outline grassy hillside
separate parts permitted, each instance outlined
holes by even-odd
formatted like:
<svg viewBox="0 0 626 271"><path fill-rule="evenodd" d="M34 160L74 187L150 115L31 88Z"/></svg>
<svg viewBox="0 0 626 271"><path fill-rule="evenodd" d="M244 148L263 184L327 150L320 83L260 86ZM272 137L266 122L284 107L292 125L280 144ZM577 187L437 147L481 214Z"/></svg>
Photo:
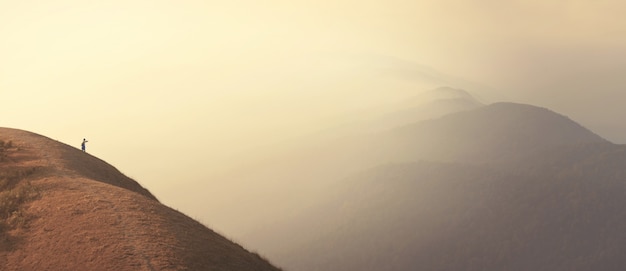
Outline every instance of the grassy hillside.
<svg viewBox="0 0 626 271"><path fill-rule="evenodd" d="M151 193L107 163L77 149L35 134L19 130L0 128L0 210L0 262L5 270L280 270L258 255L247 250L187 216L158 202Z"/></svg>
<svg viewBox="0 0 626 271"><path fill-rule="evenodd" d="M33 167L12 167L2 166L8 162L10 152L16 151L11 141L7 142L0 140L0 246L4 249L11 249L16 243L16 239L8 232L27 226L30 218L24 211L24 205L29 202L35 199L39 196L39 191L34 187L30 181L31 177L37 172L37 168Z"/></svg>

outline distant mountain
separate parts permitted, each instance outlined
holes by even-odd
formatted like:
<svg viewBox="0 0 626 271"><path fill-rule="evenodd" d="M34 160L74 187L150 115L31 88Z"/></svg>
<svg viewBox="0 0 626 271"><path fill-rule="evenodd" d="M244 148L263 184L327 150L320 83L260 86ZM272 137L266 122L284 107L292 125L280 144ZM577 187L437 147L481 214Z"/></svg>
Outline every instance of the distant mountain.
<svg viewBox="0 0 626 271"><path fill-rule="evenodd" d="M402 163L426 160L444 162L459 162L477 164L495 163L500 164L513 164L527 160L552 148L592 143L609 144L611 143L566 117L544 108L529 105L510 103L497 103L470 110L453 113L436 119L421 121L373 134L347 137L329 142L320 143L312 147L301 149L285 155L260 168L270 174L307 171L311 173L310 177L327 179L333 175L345 177L365 168L387 163ZM257 176L255 171L245 173Z"/></svg>
<svg viewBox="0 0 626 271"><path fill-rule="evenodd" d="M0 128L0 264L3 270L279 270L266 261L183 214L160 203L151 193L107 163L77 149L42 136L20 130Z"/></svg>
<svg viewBox="0 0 626 271"><path fill-rule="evenodd" d="M548 148L565 145L574 145L590 143L610 143L604 139L570 119L547 109L529 105L510 103L496 103L473 110L451 114L438 119L420 122L395 129L379 137L380 145L383 150L380 155L387 156L396 161L409 161L419 159L442 161L462 161L472 163L501 162L515 162Z"/></svg>
<svg viewBox="0 0 626 271"><path fill-rule="evenodd" d="M564 270L621 270L626 264L623 252L626 248L626 234L622 231L626 224L626 187L623 179L626 174L626 147L614 146L613 150L599 150L591 157L581 157L581 162L564 165L556 171L551 170L510 173L484 167L426 162L378 166L356 175L337 187L330 198L317 209L311 210L282 228L274 228L289 240L299 240L298 244L290 247L290 243L272 244L272 257L285 266L297 270L364 270ZM256 235L260 238L272 238L272 233Z"/></svg>
<svg viewBox="0 0 626 271"><path fill-rule="evenodd" d="M372 121L366 122L365 126L368 126L370 131L381 131L425 120L438 118L453 113L474 109L485 105L480 102L469 93L464 90L447 87L441 87L420 94L398 105L398 109Z"/></svg>
<svg viewBox="0 0 626 271"><path fill-rule="evenodd" d="M427 91L407 100L404 104L405 107L410 107L421 104L439 101L456 100L461 100L465 101L469 104L473 104L477 106L484 105L468 92L462 89L458 89L450 87L445 86L441 87Z"/></svg>
<svg viewBox="0 0 626 271"><path fill-rule="evenodd" d="M348 136L358 134L375 133L401 126L425 120L438 118L448 114L477 108L484 105L466 91L449 87L441 87L421 93L392 106L389 109L383 110L383 114L371 116L359 122L349 124L331 129L322 133L325 137L332 138L339 136Z"/></svg>
<svg viewBox="0 0 626 271"><path fill-rule="evenodd" d="M383 163L399 163L425 160L445 162L461 162L478 164L487 163L514 164L534 156L548 148L554 148L565 145L575 145L591 143L611 144L609 142L581 125L564 116L547 109L530 105L511 103L496 103L468 110L452 113L441 117L393 127L376 133L360 134L345 137L331 141L316 144L308 148L297 149L268 164L263 168L274 167L273 172L295 169L300 171L314 168L313 172L322 173L331 171L337 173L343 172L344 176L357 170Z"/></svg>
<svg viewBox="0 0 626 271"><path fill-rule="evenodd" d="M497 103L403 126L367 137L349 138L294 154L290 160L267 167L264 174L249 173L284 187L306 186L306 191L292 196L297 200L280 203L293 206L305 201L297 215L284 216L261 230L252 231L242 240L253 247L260 248L281 265L296 270L616 270L626 265L620 254L626 247L626 235L620 232L626 224L626 211L621 208L626 202L626 147L613 144L566 117L544 108L516 103ZM271 242L282 236L286 242ZM306 200L311 193L317 200Z"/></svg>

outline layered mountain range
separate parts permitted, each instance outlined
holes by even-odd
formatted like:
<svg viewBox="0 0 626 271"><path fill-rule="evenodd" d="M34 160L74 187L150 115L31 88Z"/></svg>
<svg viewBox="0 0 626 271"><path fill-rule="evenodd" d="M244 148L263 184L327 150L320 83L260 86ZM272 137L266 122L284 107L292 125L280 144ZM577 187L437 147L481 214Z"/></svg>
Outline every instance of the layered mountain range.
<svg viewBox="0 0 626 271"><path fill-rule="evenodd" d="M268 256L283 266L295 270L608 270L618 270L626 266L622 253L626 247L626 235L621 230L626 224L626 147L611 143L567 117L545 108L515 103L496 103L465 110L380 131L323 143L285 155L289 160L276 160L261 167L265 171L250 171L248 176L271 179L282 187L292 187L287 205L301 207L296 211L285 211L272 223L266 223L265 227L253 230L242 240L253 247L262 248ZM283 237L283 243L271 242L279 236Z"/></svg>

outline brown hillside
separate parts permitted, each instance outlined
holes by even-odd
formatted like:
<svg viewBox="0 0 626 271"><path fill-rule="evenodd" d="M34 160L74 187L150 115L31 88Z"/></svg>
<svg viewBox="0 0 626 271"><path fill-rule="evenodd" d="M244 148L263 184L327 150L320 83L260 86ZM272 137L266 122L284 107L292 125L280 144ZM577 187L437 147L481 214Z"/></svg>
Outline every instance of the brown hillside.
<svg viewBox="0 0 626 271"><path fill-rule="evenodd" d="M278 270L266 261L216 233L190 218L158 202L155 197L137 183L103 161L72 147L32 133L12 129L0 128L0 245L0 265L5 270Z"/></svg>

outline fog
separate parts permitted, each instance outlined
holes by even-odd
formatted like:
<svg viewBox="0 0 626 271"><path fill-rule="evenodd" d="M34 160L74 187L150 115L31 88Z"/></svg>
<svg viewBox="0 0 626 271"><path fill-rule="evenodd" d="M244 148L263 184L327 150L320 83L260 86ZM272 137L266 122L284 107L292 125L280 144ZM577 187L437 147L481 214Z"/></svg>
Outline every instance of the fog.
<svg viewBox="0 0 626 271"><path fill-rule="evenodd" d="M566 115L615 143L626 143L626 130L622 123L626 65L626 24L622 18L626 5L620 1L382 1L146 1L142 0L94 2L65 0L52 2L0 0L0 125L32 131L75 146L87 137L87 151L109 162L147 188L163 202L232 237L244 235L236 226L240 221L233 191L269 187L260 178L255 187L238 187L239 183L226 183L225 174L281 148L307 142L321 132L393 111L394 106L437 87L446 86L468 90L482 102L511 101L541 105Z"/></svg>

